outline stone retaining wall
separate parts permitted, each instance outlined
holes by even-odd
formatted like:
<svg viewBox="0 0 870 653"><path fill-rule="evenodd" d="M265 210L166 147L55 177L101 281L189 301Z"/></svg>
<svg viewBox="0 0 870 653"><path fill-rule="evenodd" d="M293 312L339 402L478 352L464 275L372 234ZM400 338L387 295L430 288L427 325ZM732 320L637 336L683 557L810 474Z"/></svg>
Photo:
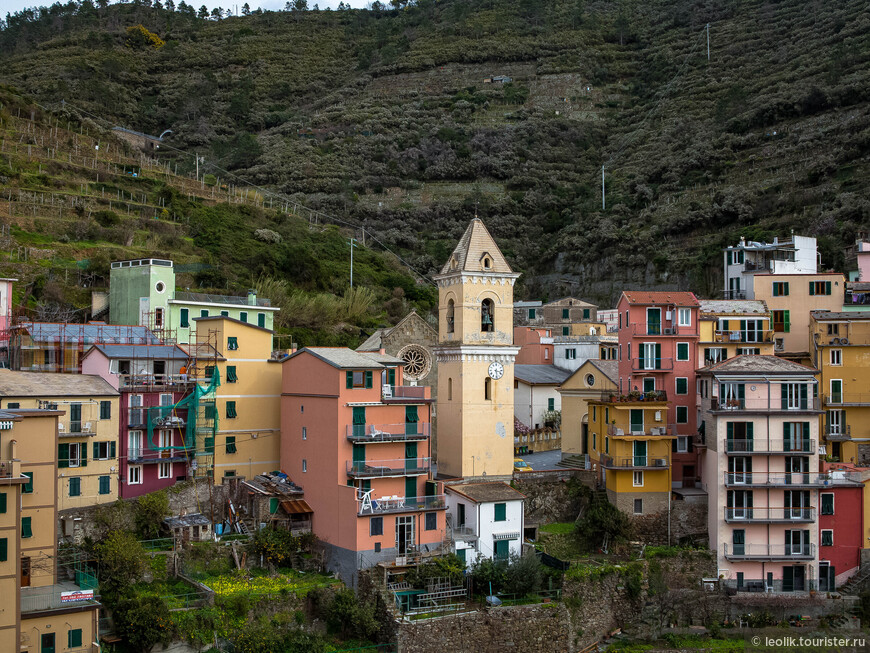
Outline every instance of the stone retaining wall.
<svg viewBox="0 0 870 653"><path fill-rule="evenodd" d="M526 496L524 508L526 525L536 525L557 522L570 522L576 520L582 505L581 496L573 484L582 484L593 489L595 482L594 473L590 471L565 469L560 470L527 472L514 475L512 486Z"/></svg>

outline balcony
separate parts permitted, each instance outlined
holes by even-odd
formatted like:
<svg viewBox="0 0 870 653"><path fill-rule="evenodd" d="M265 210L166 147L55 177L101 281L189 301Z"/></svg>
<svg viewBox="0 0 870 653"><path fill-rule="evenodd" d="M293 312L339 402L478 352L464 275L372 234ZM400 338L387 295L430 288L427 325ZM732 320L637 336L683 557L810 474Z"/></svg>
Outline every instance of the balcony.
<svg viewBox="0 0 870 653"><path fill-rule="evenodd" d="M726 487L771 487L794 488L815 488L843 484L854 481L860 481L860 474L851 472L839 472L835 475L831 473L805 472L724 472L724 483Z"/></svg>
<svg viewBox="0 0 870 653"><path fill-rule="evenodd" d="M774 339L774 331L772 330L748 331L733 330L725 331L715 331L713 342L720 343L730 343L753 344L773 343Z"/></svg>
<svg viewBox="0 0 870 653"><path fill-rule="evenodd" d="M810 397L805 401L799 401L784 408L779 397L769 399L762 397L740 398L731 398L721 399L713 396L710 400L710 411L749 411L772 412L805 411L817 412L821 410L819 397Z"/></svg>
<svg viewBox="0 0 870 653"><path fill-rule="evenodd" d="M84 437L96 435L96 429L94 423L90 421L85 422L79 421L71 421L68 426L60 421L58 424L58 436L62 438L65 437Z"/></svg>
<svg viewBox="0 0 870 653"><path fill-rule="evenodd" d="M806 560L815 560L816 544L806 543L801 545L748 543L742 546L735 547L723 542L721 551L724 557L729 560L736 561Z"/></svg>
<svg viewBox="0 0 870 653"><path fill-rule="evenodd" d="M751 593L787 593L791 594L816 590L818 586L818 581L814 579L805 579L797 581L793 581L789 584L781 579L775 579L771 582L767 580L759 579L744 579L741 586L736 579L723 579L719 581L721 586L725 587L728 593L746 592Z"/></svg>
<svg viewBox="0 0 870 653"><path fill-rule="evenodd" d="M401 386L384 384L382 387L382 401L385 403L406 403L410 404L419 403L432 403L431 392L430 386Z"/></svg>
<svg viewBox="0 0 870 653"><path fill-rule="evenodd" d="M870 406L870 393L841 393L824 394L824 406L855 407Z"/></svg>
<svg viewBox="0 0 870 653"><path fill-rule="evenodd" d="M20 470L21 464L20 460L0 460L0 483L7 484L18 482L26 483L29 481L28 477L22 476Z"/></svg>
<svg viewBox="0 0 870 653"><path fill-rule="evenodd" d="M722 451L727 454L738 455L811 455L817 453L816 443L814 439L779 440L727 439L722 440Z"/></svg>
<svg viewBox="0 0 870 653"><path fill-rule="evenodd" d="M417 511L426 511L446 509L446 494L418 497L400 497L396 496L371 499L362 498L357 500L358 506L358 515L376 515L392 513L401 513Z"/></svg>
<svg viewBox="0 0 870 653"><path fill-rule="evenodd" d="M642 392L634 391L625 395L617 394L611 391L602 391L600 401L608 403L667 402L668 398L666 391L658 391Z"/></svg>
<svg viewBox="0 0 870 653"><path fill-rule="evenodd" d="M162 387L171 386L184 386L193 383L193 377L186 374L119 374L119 388L142 387L151 387L158 386Z"/></svg>
<svg viewBox="0 0 870 653"><path fill-rule="evenodd" d="M672 371L674 368L674 358L652 358L636 357L632 359L632 372L661 372Z"/></svg>
<svg viewBox="0 0 870 653"><path fill-rule="evenodd" d="M736 300L743 300L747 299L746 294L746 290L724 290L723 293L723 298L727 300L727 299Z"/></svg>
<svg viewBox="0 0 870 653"><path fill-rule="evenodd" d="M668 436L668 430L666 426L655 426L631 425L627 434L623 428L612 424L608 425L607 432L609 436L617 438L624 437L640 436L655 437Z"/></svg>
<svg viewBox="0 0 870 653"><path fill-rule="evenodd" d="M692 337L698 335L697 326L680 326L673 324L671 320L666 320L664 324L658 323L635 323L629 324L629 334L637 336L675 336Z"/></svg>
<svg viewBox="0 0 870 653"><path fill-rule="evenodd" d="M636 456L620 458L612 458L606 455L602 457L602 466L606 469L613 469L617 470L621 469L642 470L667 470L670 464L668 458L655 458L647 456Z"/></svg>
<svg viewBox="0 0 870 653"><path fill-rule="evenodd" d="M842 424L834 425L826 424L825 429L825 436L827 441L838 442L847 441L851 440L851 430L850 425Z"/></svg>
<svg viewBox="0 0 870 653"><path fill-rule="evenodd" d="M724 518L725 522L775 523L814 522L816 518L816 507L797 507L793 508L781 507L725 507L724 512Z"/></svg>
<svg viewBox="0 0 870 653"><path fill-rule="evenodd" d="M346 430L346 438L352 442L361 444L368 443L406 441L419 441L428 439L430 435L430 422L417 422L415 423L383 424L347 425Z"/></svg>
<svg viewBox="0 0 870 653"><path fill-rule="evenodd" d="M147 425L147 409L143 408L130 408L128 411L128 415L127 426L131 428L145 428Z"/></svg>
<svg viewBox="0 0 870 653"><path fill-rule="evenodd" d="M99 602L95 597L95 590L84 590L74 583L70 582L65 582L43 587L21 587L21 614L41 612L73 608L86 608L98 606Z"/></svg>
<svg viewBox="0 0 870 653"><path fill-rule="evenodd" d="M346 466L347 475L353 478L364 478L409 476L427 474L430 468L430 458L397 459L364 461L347 461Z"/></svg>
<svg viewBox="0 0 870 653"><path fill-rule="evenodd" d="M194 455L194 452L189 450L186 454L180 445L177 451L168 450L160 451L155 451L144 449L140 449L130 450L128 457L129 464L148 464L171 463L189 463L189 456Z"/></svg>

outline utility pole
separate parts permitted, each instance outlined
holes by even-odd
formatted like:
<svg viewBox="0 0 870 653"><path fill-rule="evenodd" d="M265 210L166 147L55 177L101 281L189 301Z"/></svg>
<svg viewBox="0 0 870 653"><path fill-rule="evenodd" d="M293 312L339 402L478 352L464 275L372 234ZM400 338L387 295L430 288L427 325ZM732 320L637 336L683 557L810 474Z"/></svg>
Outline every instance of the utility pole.
<svg viewBox="0 0 870 653"><path fill-rule="evenodd" d="M708 63L710 60L710 24L708 23L706 24L707 38L707 53Z"/></svg>
<svg viewBox="0 0 870 653"><path fill-rule="evenodd" d="M601 176L602 198L602 210L606 210L605 184L605 178L604 165L602 165L601 172Z"/></svg>
<svg viewBox="0 0 870 653"><path fill-rule="evenodd" d="M199 164L200 158L198 154L195 154L196 164L196 180L199 181Z"/></svg>
<svg viewBox="0 0 870 653"><path fill-rule="evenodd" d="M356 246L356 239L352 236L348 242L350 246L350 287L353 288L353 251Z"/></svg>

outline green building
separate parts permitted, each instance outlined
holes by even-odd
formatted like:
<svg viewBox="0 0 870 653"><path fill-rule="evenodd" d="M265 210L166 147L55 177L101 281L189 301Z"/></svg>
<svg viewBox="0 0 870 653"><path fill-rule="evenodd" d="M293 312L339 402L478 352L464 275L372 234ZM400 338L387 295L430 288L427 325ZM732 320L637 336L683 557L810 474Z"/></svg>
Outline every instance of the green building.
<svg viewBox="0 0 870 653"><path fill-rule="evenodd" d="M109 308L111 324L147 326L160 337L173 339L178 344L196 344L196 318L223 315L267 329L273 330L274 314L280 309L271 306L268 299L257 298L255 290L249 290L247 296L217 295L176 290L173 261L162 259L138 259L112 262L110 272Z"/></svg>

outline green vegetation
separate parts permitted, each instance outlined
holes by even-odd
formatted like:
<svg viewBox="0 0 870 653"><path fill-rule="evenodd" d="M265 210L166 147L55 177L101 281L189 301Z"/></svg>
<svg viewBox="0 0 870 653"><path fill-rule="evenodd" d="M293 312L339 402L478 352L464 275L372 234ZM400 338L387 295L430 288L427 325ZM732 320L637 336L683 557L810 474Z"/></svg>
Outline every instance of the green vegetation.
<svg viewBox="0 0 870 653"><path fill-rule="evenodd" d="M546 524L539 527L539 531L555 534L569 534L574 532L575 526L573 522L565 522L561 523L556 523Z"/></svg>

